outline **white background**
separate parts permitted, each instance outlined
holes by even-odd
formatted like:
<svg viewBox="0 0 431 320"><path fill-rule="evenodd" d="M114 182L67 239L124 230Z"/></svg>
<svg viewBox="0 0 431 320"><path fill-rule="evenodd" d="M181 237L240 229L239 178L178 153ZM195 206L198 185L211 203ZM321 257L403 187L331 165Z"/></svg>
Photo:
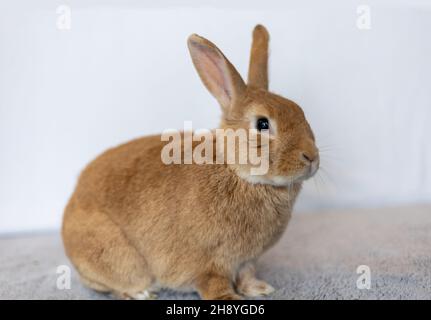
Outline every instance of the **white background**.
<svg viewBox="0 0 431 320"><path fill-rule="evenodd" d="M0 0L0 232L39 230L59 228L63 209L72 191L78 174L85 164L106 148L145 134L161 132L165 128L182 128L184 120L192 120L195 128L216 127L220 114L219 107L200 82L188 55L186 40L189 34L198 33L214 41L245 77L247 70L251 31L256 23L265 23L271 34L271 89L299 103L303 108L314 130L322 150L323 166L320 176L307 183L298 203L297 211L349 207L389 206L431 201L431 129L428 124L431 117L431 6L425 1L249 1L141 1L96 1ZM56 9L65 3L72 9L71 31L58 30ZM357 6L368 4L371 10L371 30L362 30L357 27Z"/></svg>

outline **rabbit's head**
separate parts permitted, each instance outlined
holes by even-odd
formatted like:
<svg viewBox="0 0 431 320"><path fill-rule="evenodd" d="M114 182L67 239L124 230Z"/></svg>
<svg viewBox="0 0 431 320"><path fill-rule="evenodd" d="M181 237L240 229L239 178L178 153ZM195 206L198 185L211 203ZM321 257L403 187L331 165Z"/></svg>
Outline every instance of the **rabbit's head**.
<svg viewBox="0 0 431 320"><path fill-rule="evenodd" d="M268 48L269 36L267 31L263 26L259 25L254 28L247 85L234 67L218 48L208 40L197 35L191 35L188 40L188 45L193 62L203 83L210 92L218 101L222 110L221 129L244 129L248 131L255 128L258 133L264 131L270 135L267 144L269 150L268 169L265 174L254 175L250 173L251 164L232 165L238 175L250 182L283 186L309 178L317 171L319 164L319 153L315 143L315 138L302 110L296 103L292 101L268 91ZM257 142L257 148L264 147Z"/></svg>

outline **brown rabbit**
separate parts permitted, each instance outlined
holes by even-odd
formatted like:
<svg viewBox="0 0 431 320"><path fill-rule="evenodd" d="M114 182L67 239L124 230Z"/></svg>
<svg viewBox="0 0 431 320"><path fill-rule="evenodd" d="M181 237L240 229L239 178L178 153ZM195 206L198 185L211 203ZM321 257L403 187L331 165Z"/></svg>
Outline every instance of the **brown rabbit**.
<svg viewBox="0 0 431 320"><path fill-rule="evenodd" d="M67 254L79 273L83 283L97 291L110 292L126 298L151 298L156 288L195 289L203 299L239 299L243 296L269 295L274 289L270 285L256 278L254 265L257 258L280 238L288 223L294 203L303 181L315 173L319 164L319 156L313 134L301 108L294 102L269 92L267 68L269 35L263 26L259 25L254 28L248 82L247 86L237 71L216 46L200 36L190 35L188 45L193 62L204 84L221 105L222 117L220 128L269 130L269 171L263 175L250 175L250 164L164 164L161 160L161 152L166 142L161 141L161 136L151 136L137 139L109 150L90 163L82 173L76 188L65 210L62 233Z"/></svg>

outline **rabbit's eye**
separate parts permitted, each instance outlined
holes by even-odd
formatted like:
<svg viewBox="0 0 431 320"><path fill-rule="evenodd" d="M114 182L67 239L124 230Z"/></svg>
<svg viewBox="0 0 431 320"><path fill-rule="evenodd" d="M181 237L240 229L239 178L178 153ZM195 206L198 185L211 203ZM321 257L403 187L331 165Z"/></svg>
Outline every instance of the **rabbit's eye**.
<svg viewBox="0 0 431 320"><path fill-rule="evenodd" d="M267 130L269 130L269 120L266 118L259 118L257 121L256 126L258 131Z"/></svg>

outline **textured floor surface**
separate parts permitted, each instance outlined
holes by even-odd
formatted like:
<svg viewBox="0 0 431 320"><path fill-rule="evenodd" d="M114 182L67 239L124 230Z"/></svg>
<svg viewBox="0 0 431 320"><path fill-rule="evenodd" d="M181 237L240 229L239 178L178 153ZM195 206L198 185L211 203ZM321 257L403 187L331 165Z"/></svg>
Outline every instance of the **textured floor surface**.
<svg viewBox="0 0 431 320"><path fill-rule="evenodd" d="M431 206L358 210L306 214L294 214L286 233L280 242L260 259L258 267L259 276L273 285L277 290L268 298L283 299L431 299ZM0 237L0 299L109 299L110 296L97 293L83 287L72 270L71 290L57 290L57 267L61 265L70 265L63 252L59 234ZM371 289L358 289L356 283L359 276L356 272L358 265L365 265L370 268L371 278ZM179 293L166 290L159 294L160 299L197 299L198 295L191 293Z"/></svg>

